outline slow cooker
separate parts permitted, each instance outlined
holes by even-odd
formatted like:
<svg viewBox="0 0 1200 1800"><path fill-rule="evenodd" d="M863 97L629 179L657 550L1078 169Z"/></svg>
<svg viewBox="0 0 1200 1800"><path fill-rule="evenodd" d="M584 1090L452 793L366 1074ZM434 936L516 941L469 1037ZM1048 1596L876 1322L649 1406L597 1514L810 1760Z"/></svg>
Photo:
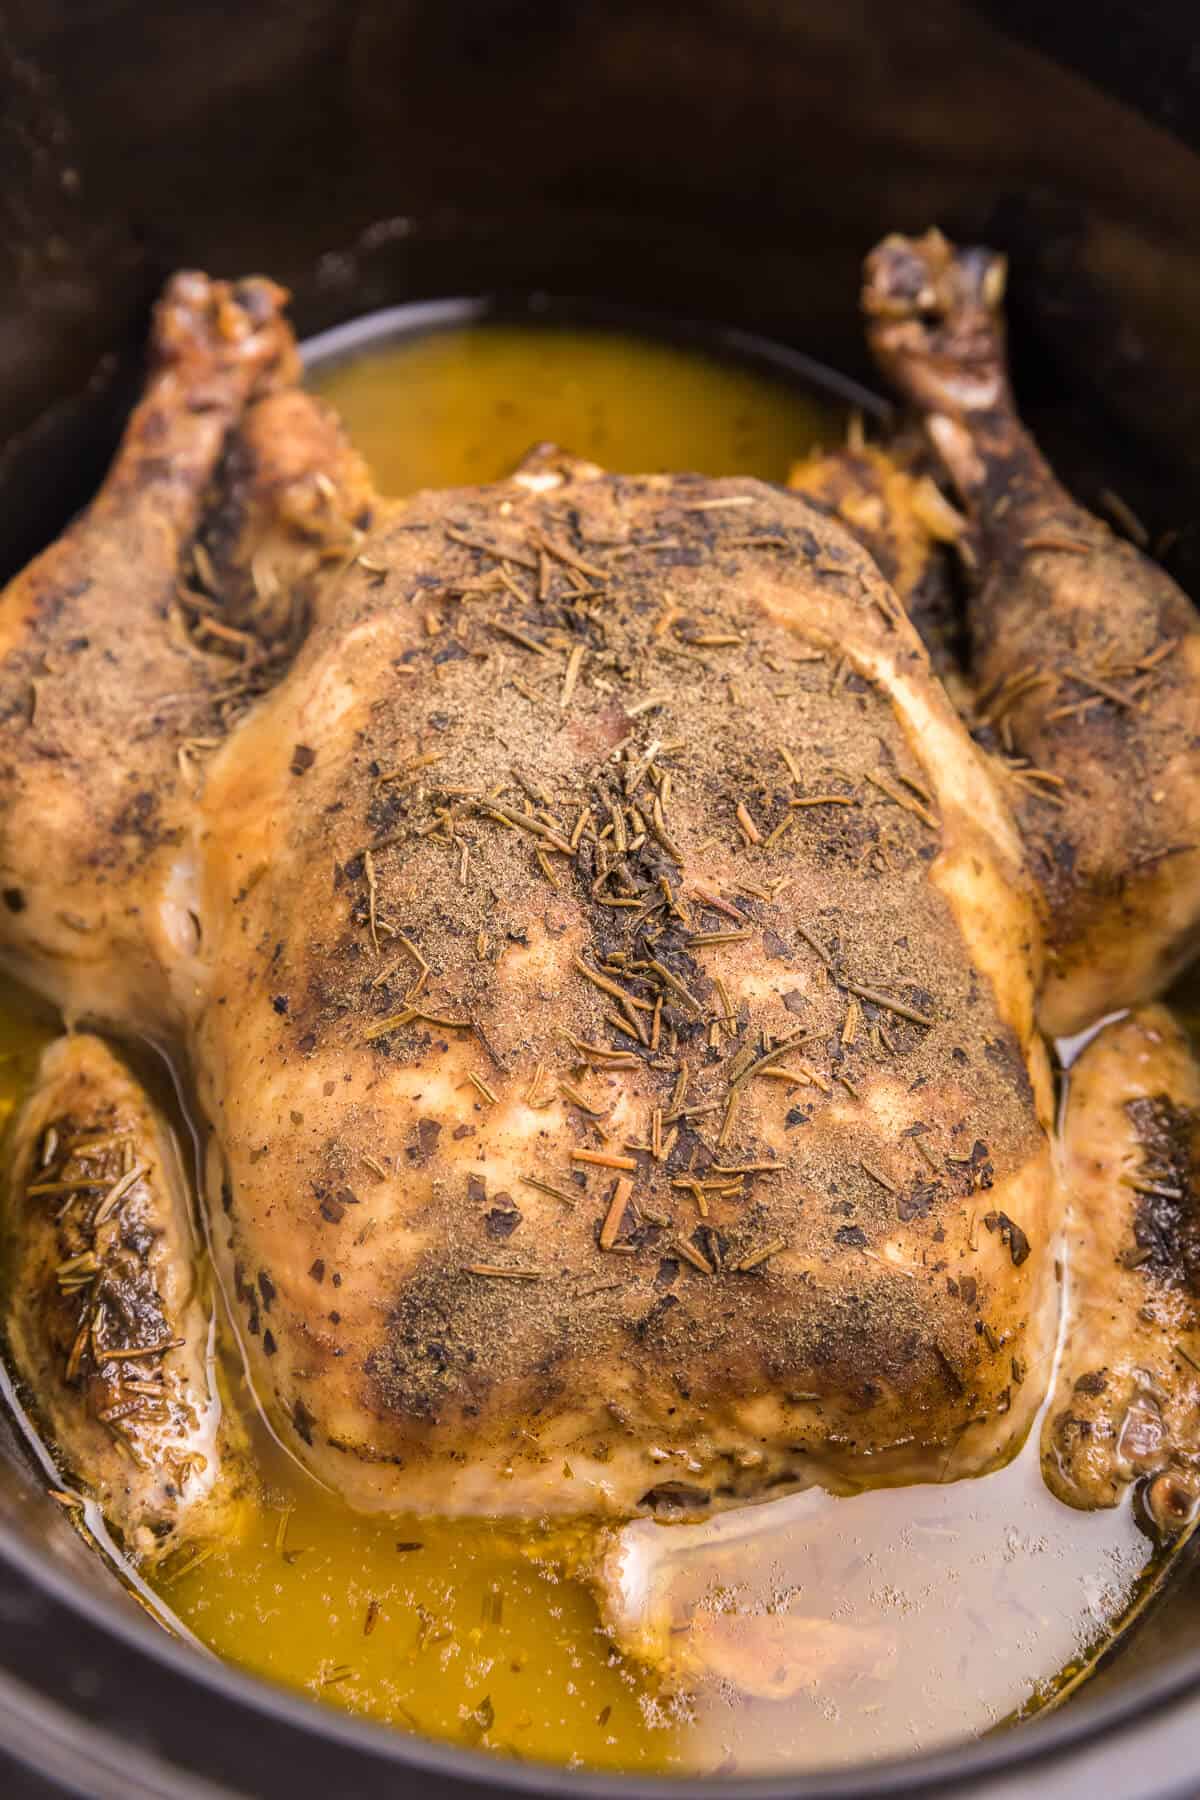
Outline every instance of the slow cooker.
<svg viewBox="0 0 1200 1800"><path fill-rule="evenodd" d="M5 577L55 534L97 483L134 390L149 303L171 269L266 270L291 287L300 331L313 334L380 306L455 295L591 297L671 320L720 323L774 338L868 381L852 304L861 254L886 230L940 226L1010 253L1015 370L1027 416L1061 473L1086 505L1115 489L1168 545L1168 568L1195 595L1200 586L1200 65L1192 9L1166 0L969 4L964 0L807 0L448 0L261 0L249 7L226 0L3 0L0 4L0 571ZM945 1752L824 1775L671 1782L576 1773L493 1759L387 1732L262 1684L159 1629L50 1503L18 1431L0 1407L0 1792L19 1795L159 1796L410 1795L437 1800L496 1794L786 1796L935 1794L1160 1797L1195 1793L1200 1723L1200 1579L1185 1552L1164 1596L1075 1699L1028 1724Z"/></svg>

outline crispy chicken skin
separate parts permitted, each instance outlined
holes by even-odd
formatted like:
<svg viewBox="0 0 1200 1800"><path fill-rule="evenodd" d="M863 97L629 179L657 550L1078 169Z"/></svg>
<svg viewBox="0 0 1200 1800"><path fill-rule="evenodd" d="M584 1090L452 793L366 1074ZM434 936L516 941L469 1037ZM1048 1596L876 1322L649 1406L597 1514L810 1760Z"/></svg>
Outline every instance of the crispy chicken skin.
<svg viewBox="0 0 1200 1800"><path fill-rule="evenodd" d="M1200 1133L1200 1068L1183 1032L1163 1006L1149 1006L1102 1030L1072 1066L1063 1133L1063 1158L1068 1198L1069 1293L1064 1347L1042 1434L1043 1469L1050 1488L1066 1502L1081 1507L1114 1506L1137 1477L1150 1476L1145 1502L1157 1527L1168 1532L1187 1520L1200 1493Z"/></svg>
<svg viewBox="0 0 1200 1800"><path fill-rule="evenodd" d="M1057 1205L1047 1144L1047 1064L1033 1024L1041 952L1033 896L1011 820L890 588L842 527L805 502L748 481L611 478L580 464L528 468L498 487L380 502L328 416L290 392L291 352L273 289L187 282L162 311L152 381L101 501L5 595L0 849L6 953L72 1010L153 1029L182 1047L205 1123L213 1247L259 1394L299 1456L358 1506L625 1516L655 1504L717 1506L786 1486L969 1472L1004 1458L1028 1427L1053 1326ZM38 807L42 842L12 825ZM122 504L141 563L122 553ZM191 446L164 464L154 444Z"/></svg>
<svg viewBox="0 0 1200 1800"><path fill-rule="evenodd" d="M888 237L867 260L863 300L869 340L882 370L924 419L927 433L970 516L972 674L982 708L1019 753L1010 794L1049 911L1048 968L1040 1015L1048 1033L1073 1033L1108 1012L1158 995L1195 949L1200 903L1200 622L1190 601L1158 566L1074 502L1062 488L1018 418L1006 370L1002 307L1004 260L982 249L957 251L935 230L919 240Z"/></svg>
<svg viewBox="0 0 1200 1800"><path fill-rule="evenodd" d="M128 1548L147 1558L163 1556L185 1537L232 1536L239 1528L247 1482L240 1431L223 1413L211 1368L212 1307L198 1285L188 1181L174 1137L131 1072L100 1038L86 1033L60 1038L44 1052L32 1091L5 1140L6 1176L0 1269L5 1336L13 1365L67 1477L93 1494Z"/></svg>

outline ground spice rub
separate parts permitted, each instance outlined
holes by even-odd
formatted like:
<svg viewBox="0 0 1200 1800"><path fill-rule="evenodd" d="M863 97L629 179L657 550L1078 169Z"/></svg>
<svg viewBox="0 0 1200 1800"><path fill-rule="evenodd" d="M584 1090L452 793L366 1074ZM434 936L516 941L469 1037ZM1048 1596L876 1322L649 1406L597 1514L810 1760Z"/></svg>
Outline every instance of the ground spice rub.
<svg viewBox="0 0 1200 1800"><path fill-rule="evenodd" d="M579 478L537 495L518 486L418 498L382 524L305 654L314 694L333 668L354 696L354 719L304 773L304 810L287 820L287 860L244 900L247 979L261 999L261 1044L306 1086L303 1128L275 1136L252 1170L233 1101L226 1151L242 1163L232 1230L241 1261L264 1261L282 1289L271 1380L288 1410L302 1387L319 1444L323 1411L307 1394L326 1378L361 1424L333 1431L339 1456L433 1458L513 1455L542 1489L560 1445L633 1470L651 1439L713 1441L712 1493L762 1480L760 1463L737 1470L752 1413L754 1449L788 1480L797 1454L910 1444L914 1404L942 1454L968 1419L998 1408L1025 1324L1024 1281L983 1231L966 1240L980 1187L1017 1181L1044 1150L1021 1053L932 873L945 844L938 798L890 696L897 678L933 691L922 653L888 589L849 539L802 503L749 483ZM263 1246L281 1188L306 1196L290 1210L313 1240L330 1226L320 1204L368 1153L388 1174L332 1231L343 1288L319 1331L304 1325ZM593 1394L602 1378L635 1424L618 1429ZM1005 1213L1036 1243L1039 1222L1013 1198ZM963 1258L979 1266L971 1288L957 1284Z"/></svg>

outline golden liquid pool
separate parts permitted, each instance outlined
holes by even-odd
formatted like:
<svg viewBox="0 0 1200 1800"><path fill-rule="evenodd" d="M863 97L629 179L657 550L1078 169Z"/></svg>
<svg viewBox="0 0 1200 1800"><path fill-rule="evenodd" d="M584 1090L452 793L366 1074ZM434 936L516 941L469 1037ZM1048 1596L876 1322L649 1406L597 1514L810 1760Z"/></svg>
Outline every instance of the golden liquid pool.
<svg viewBox="0 0 1200 1800"><path fill-rule="evenodd" d="M734 1634L770 1617L786 1621L810 1674L789 1701L750 1699L715 1684L674 1696L610 1643L590 1587L570 1574L584 1534L502 1524L356 1517L302 1472L268 1437L238 1370L232 1371L230 1403L243 1412L258 1451L264 1493L243 1540L198 1555L183 1549L153 1578L166 1608L217 1654L352 1713L518 1758L647 1771L748 1771L837 1765L962 1739L1041 1704L1110 1637L1142 1589L1151 1554L1128 1509L1084 1515L1065 1508L1041 1484L1034 1441L1007 1469L980 1480L832 1498L815 1490L753 1510L748 1537L715 1548L690 1529L644 1522L633 1528L640 1578L681 1623L698 1611L719 1612ZM314 383L339 409L385 490L496 479L542 438L621 470L672 468L784 478L791 459L843 430L822 400L729 363L611 333L480 326L398 343L317 373ZM14 991L0 989L0 1113L11 1111L53 1026Z"/></svg>
<svg viewBox="0 0 1200 1800"><path fill-rule="evenodd" d="M314 373L311 385L338 409L383 492L399 495L420 489L490 482L508 474L531 446L547 441L620 474L683 470L711 475L751 474L782 483L792 460L823 437L840 439L843 425L813 392L733 361L618 332L518 325L485 324L432 332L338 362Z"/></svg>

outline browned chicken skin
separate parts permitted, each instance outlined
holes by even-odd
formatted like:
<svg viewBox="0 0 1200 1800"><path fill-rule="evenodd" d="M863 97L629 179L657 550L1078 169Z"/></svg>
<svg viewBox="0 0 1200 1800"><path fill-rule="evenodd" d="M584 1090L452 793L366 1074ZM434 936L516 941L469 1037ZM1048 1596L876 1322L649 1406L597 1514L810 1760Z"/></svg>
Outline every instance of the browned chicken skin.
<svg viewBox="0 0 1200 1800"><path fill-rule="evenodd" d="M9 1199L3 1213L3 1253L0 1263L5 1337L29 1398L66 1475L95 1493L126 1547L144 1557L160 1557L186 1538L235 1533L249 1483L239 1429L222 1411L211 1368L212 1304L200 1284L189 1180L175 1140L138 1081L106 1044L84 1032L49 1045L31 1093L7 1137Z"/></svg>
<svg viewBox="0 0 1200 1800"><path fill-rule="evenodd" d="M1137 1477L1152 1476L1145 1500L1158 1528L1169 1532L1187 1519L1200 1492L1200 1316L1200 1069L1184 1034L1164 1007L1151 1005L1104 1029L1073 1065L1063 1133L1063 1158L1068 1197L1068 1298L1063 1349L1042 1435L1045 1477L1058 1497L1083 1507L1114 1505Z"/></svg>
<svg viewBox="0 0 1200 1800"><path fill-rule="evenodd" d="M798 472L813 501L747 481L616 477L548 452L497 486L382 501L331 415L300 391L278 289L179 278L160 311L153 376L100 499L0 600L0 921L5 958L76 1017L157 1036L186 1060L204 1130L212 1247L255 1386L277 1430L315 1472L360 1507L627 1517L664 1504L700 1514L790 1488L978 1473L1020 1445L1052 1378L1063 1198L1050 1153L1051 1082L1035 1015L1056 1028L1160 984L1195 920L1195 858L1174 837L1195 803L1193 627L1183 596L1065 500L1011 414L994 316L996 277L933 241L878 251L867 282L876 348L919 404L970 515L977 680L1008 695L1013 741L1044 773L1016 782L970 740L881 566L914 608L958 519L912 452L849 447ZM84 1403L46 1307L31 1307L17 1358L30 1385L55 1387L59 1438L71 1443ZM1050 1432L1059 1492L1105 1505L1148 1463L1077 1466ZM1194 1441L1162 1361L1167 1468L1185 1469ZM1141 1295L1110 1282L1112 1362ZM1129 805L1129 768L1162 788L1161 812ZM1043 989L1041 906L1052 917L1052 982ZM1043 890L1032 882L1009 806L1017 804ZM1050 680L1068 713L1049 720L1037 702ZM911 275L923 256L938 264L930 298ZM1140 1321L1148 1356L1163 1349L1158 1318ZM708 1665L756 1650L708 1645ZM1015 498L998 505L1003 455Z"/></svg>
<svg viewBox="0 0 1200 1800"><path fill-rule="evenodd" d="M1002 729L1021 759L1011 782L1011 800L1049 909L1048 968L1040 1015L1047 1032L1076 1031L1105 1013L1158 994L1194 951L1200 907L1200 622L1190 601L1153 562L1070 499L1017 417L1006 369L1002 313L1004 261L984 250L957 251L936 231L920 240L890 237L868 258L863 300L871 345L883 370L916 409L970 517L972 675L984 717Z"/></svg>

